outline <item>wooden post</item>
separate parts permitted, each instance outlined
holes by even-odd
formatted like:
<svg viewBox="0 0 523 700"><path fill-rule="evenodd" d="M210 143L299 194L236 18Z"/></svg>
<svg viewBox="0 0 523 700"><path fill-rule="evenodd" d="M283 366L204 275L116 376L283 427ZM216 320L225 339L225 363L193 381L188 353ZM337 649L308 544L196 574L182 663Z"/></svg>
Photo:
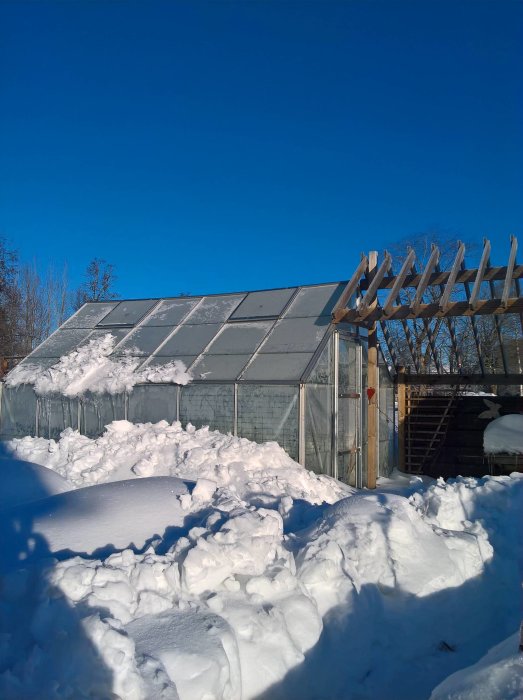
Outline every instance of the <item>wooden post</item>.
<svg viewBox="0 0 523 700"><path fill-rule="evenodd" d="M405 366L398 367L397 382L398 421L398 468L402 471L406 471L405 438L406 404Z"/></svg>
<svg viewBox="0 0 523 700"><path fill-rule="evenodd" d="M378 372L378 350L377 323L373 322L368 330L368 422L367 420L368 432L367 469L367 487L372 489L376 487L376 481L378 469L378 456L379 452L378 429L378 387L379 383ZM369 284L371 284L373 277L376 273L378 253L372 250L369 254ZM374 308L377 304L377 300L374 300L369 308Z"/></svg>

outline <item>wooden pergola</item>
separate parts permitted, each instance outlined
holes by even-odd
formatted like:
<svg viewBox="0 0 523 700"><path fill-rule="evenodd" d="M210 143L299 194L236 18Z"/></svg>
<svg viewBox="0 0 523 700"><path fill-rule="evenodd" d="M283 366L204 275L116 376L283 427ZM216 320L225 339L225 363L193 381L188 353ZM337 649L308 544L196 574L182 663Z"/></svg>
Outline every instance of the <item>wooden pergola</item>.
<svg viewBox="0 0 523 700"><path fill-rule="evenodd" d="M399 436L401 452L405 387L420 385L455 387L491 385L523 385L522 373L523 303L520 286L523 268L516 260L518 243L515 236L511 236L507 265L494 267L490 262L491 242L485 238L478 267L470 269L465 264L465 245L458 241L455 255L447 270L442 270L440 264L442 256L439 246L433 244L427 258L419 271L416 266L416 252L409 248L397 271L393 270L393 257L385 251L379 262L377 251L363 256L332 313L334 322L355 324L368 329L368 387L378 387L378 355L380 348L398 384ZM378 453L377 428L378 410L376 393L369 392L368 429L368 486L373 487L376 481ZM505 319L510 315L510 336L507 336ZM466 339L470 340L469 352L465 352ZM516 355L517 363L512 359L509 351Z"/></svg>

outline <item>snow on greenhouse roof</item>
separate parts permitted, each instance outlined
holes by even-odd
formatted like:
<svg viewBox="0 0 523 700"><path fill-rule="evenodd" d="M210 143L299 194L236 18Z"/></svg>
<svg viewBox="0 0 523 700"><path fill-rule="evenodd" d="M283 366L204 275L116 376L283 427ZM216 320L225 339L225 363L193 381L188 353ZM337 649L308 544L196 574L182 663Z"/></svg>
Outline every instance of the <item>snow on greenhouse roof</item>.
<svg viewBox="0 0 523 700"><path fill-rule="evenodd" d="M236 293L156 299L127 300L106 302L89 302L82 307L20 364L49 368L65 355L110 332L114 338L114 348L110 356L115 362L120 358L135 358L137 369L156 368L181 360L196 381L300 381L306 374L312 359L331 328L331 314L347 283L339 282L288 288Z"/></svg>

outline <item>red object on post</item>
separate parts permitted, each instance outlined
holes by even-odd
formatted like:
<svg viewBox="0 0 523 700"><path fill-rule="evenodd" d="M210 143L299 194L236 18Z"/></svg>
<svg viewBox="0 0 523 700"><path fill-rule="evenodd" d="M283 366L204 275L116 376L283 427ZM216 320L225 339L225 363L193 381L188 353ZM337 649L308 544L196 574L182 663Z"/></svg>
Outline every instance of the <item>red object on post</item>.
<svg viewBox="0 0 523 700"><path fill-rule="evenodd" d="M374 387L368 387L367 389L367 393L368 401L370 402L374 395L375 395L376 391Z"/></svg>

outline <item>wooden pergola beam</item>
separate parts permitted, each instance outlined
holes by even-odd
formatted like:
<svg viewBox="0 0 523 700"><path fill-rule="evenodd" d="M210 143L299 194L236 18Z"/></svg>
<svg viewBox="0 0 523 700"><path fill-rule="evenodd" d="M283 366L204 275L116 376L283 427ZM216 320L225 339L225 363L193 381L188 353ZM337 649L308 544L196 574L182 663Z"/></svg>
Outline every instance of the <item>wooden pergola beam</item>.
<svg viewBox="0 0 523 700"><path fill-rule="evenodd" d="M479 337L476 319L474 315L469 317L476 349L481 372L485 374L485 367L482 352L481 343ZM475 310L477 303L477 297L476 302L473 305L471 301L472 297L470 290L470 286L468 282L464 282L465 293L471 309ZM483 271L479 279L481 284L481 278L489 258L485 259L485 264L483 265L483 259L485 255L485 251L490 252L490 242L485 239L485 243L482 257L482 261L480 265L480 270L483 266ZM478 277L476 277L475 287L478 280ZM464 266L464 262L462 262L462 266Z"/></svg>
<svg viewBox="0 0 523 700"><path fill-rule="evenodd" d="M360 314L363 318L370 309L374 308L377 302L377 292L379 288L379 285L389 270L392 264L392 259L389 253L385 251L384 259L374 275L368 287L368 289L358 308ZM369 258L369 272L370 270L370 256Z"/></svg>
<svg viewBox="0 0 523 700"><path fill-rule="evenodd" d="M393 284L390 292L382 308L384 313L388 314L392 308L400 293L400 290L403 288L405 279L411 270L415 262L416 256L414 250L410 248L407 257L404 262L398 275L393 279L395 280Z"/></svg>
<svg viewBox="0 0 523 700"><path fill-rule="evenodd" d="M505 306L509 296L513 280L513 273L517 251L517 240L515 236L511 236L511 247L504 285L501 299L504 306Z"/></svg>
<svg viewBox="0 0 523 700"><path fill-rule="evenodd" d="M362 320L357 309L346 309L340 311L338 320L351 323L367 323L382 320L394 320L424 318L440 318L460 316L485 315L491 314L498 315L506 313L523 313L523 298L514 297L507 300L503 306L500 299L479 300L475 310L471 310L468 301L460 301L450 302L446 310L441 310L438 302L426 304L420 304L416 312L410 305L402 305L394 307L389 314L385 317L382 309L377 308L372 311Z"/></svg>
<svg viewBox="0 0 523 700"><path fill-rule="evenodd" d="M444 288L442 296L439 302L440 309L444 311L447 309L450 302L450 298L455 285L457 276L460 269L461 264L464 259L465 251L465 246L462 242L458 242L458 250L455 257L448 279Z"/></svg>
<svg viewBox="0 0 523 700"><path fill-rule="evenodd" d="M484 245L481 259L479 267L477 270L473 288L471 293L466 295L469 297L469 303L472 309L475 309L477 301L479 298L481 288L481 284L484 278L486 269L490 258L491 245L489 239L484 239ZM462 272L466 271L463 264L462 266ZM468 282L464 282L467 290L468 287Z"/></svg>
<svg viewBox="0 0 523 700"><path fill-rule="evenodd" d="M473 386L484 385L520 385L522 380L521 374L483 374L479 373L469 374L426 374L406 373L401 376L398 373L398 382L403 382L408 385L451 386L461 385L465 386L469 385Z"/></svg>
<svg viewBox="0 0 523 700"><path fill-rule="evenodd" d="M485 271L483 281L496 281L505 280L507 275L507 266L494 266ZM429 277L428 286L433 286L447 283L450 273L449 271L433 272ZM467 282L473 283L477 274L478 268L459 271L456 280L456 284ZM402 286L403 288L412 287L417 287L421 279L421 274L407 275ZM397 276L387 276L380 284L379 289L391 289L395 282ZM523 264L515 264L512 274L512 279L523 279ZM368 283L362 279L360 287L363 292L367 289Z"/></svg>
<svg viewBox="0 0 523 700"><path fill-rule="evenodd" d="M412 303L412 307L416 312L422 304L422 302L424 293L429 284L429 278L439 261L440 253L438 247L433 244L429 259L421 276L419 283L416 288L414 299Z"/></svg>
<svg viewBox="0 0 523 700"><path fill-rule="evenodd" d="M346 306L350 299L360 286L361 279L368 267L369 262L367 256L363 255L358 266L350 280L347 284L342 293L333 310L332 315L333 321L336 323L340 321Z"/></svg>

